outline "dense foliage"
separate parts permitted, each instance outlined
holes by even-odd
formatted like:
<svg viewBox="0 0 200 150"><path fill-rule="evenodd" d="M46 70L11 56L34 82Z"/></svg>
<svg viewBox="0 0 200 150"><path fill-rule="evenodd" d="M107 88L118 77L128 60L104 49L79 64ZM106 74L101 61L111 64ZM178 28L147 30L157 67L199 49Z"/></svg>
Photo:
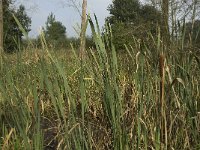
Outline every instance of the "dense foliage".
<svg viewBox="0 0 200 150"><path fill-rule="evenodd" d="M4 50L7 52L12 52L19 49L19 47L18 47L22 41L23 34L15 20L13 16L14 15L18 20L24 29L27 33L32 29L30 29L31 23L31 19L27 14L23 5L20 5L19 8L16 8L12 7L13 1L11 0L7 0L3 1L3 7L4 15L3 13L4 27Z"/></svg>
<svg viewBox="0 0 200 150"><path fill-rule="evenodd" d="M124 44L131 45L134 43L133 40L133 36L143 40L147 40L150 33L151 34L156 35L156 32L157 28L161 21L161 12L154 7L155 6L147 5L143 5L137 0L114 0L112 4L107 8L110 12L111 16L107 18L107 20L112 26L112 28L114 40L115 45L120 49L124 49Z"/></svg>

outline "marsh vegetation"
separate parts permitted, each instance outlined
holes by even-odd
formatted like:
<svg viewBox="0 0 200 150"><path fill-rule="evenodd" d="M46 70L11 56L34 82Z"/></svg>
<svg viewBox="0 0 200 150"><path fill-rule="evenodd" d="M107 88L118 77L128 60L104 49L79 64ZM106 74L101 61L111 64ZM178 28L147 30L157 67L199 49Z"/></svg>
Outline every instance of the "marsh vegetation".
<svg viewBox="0 0 200 150"><path fill-rule="evenodd" d="M63 48L56 49L49 44L44 33L39 36L40 47L28 40L28 46L22 50L20 49L15 53L2 55L0 70L0 149L37 149L98 149L130 150L135 149L153 149L157 150L164 149L200 149L200 57L200 51L197 43L195 43L198 38L198 33L195 39L188 37L189 25L183 22L177 37L173 35L169 40L164 40L162 29L154 24L152 30L145 31L145 37L141 34L131 37L126 44L123 45L118 36L122 28L117 28L117 26L128 26L128 22L122 22L116 24L106 23L103 34L99 29L98 22L88 17L88 24L92 31L92 46L86 47L84 60L79 58L79 48L73 46L73 41L68 49ZM122 41L124 40L124 34L121 35Z"/></svg>

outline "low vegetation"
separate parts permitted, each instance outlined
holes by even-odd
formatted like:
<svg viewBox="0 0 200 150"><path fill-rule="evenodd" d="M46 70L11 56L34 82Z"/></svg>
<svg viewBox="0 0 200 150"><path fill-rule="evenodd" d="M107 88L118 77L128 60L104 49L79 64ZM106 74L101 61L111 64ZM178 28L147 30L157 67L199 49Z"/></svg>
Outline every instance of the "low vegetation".
<svg viewBox="0 0 200 150"><path fill-rule="evenodd" d="M55 20L55 16L51 13L46 22L46 27L38 38L33 40L21 38L23 34L27 36L29 29L30 21L25 14L27 29L23 29L23 25L16 15L12 16L17 26L19 37L19 43L10 35L14 41L15 53L2 53L0 65L0 149L5 150L13 149L36 150L66 149L73 150L105 149L122 150L142 149L149 150L175 149L192 150L200 149L200 64L199 35L199 21L193 17L192 21L185 22L186 16L180 22L176 17L181 16L180 12L171 5L173 9L171 24L172 26L165 28L168 23L168 8L157 9L156 5L144 5L136 1L126 0L122 8L122 0L115 0L108 8L111 15L107 20L102 33L95 16L95 24L89 16L87 22L92 32L92 37L86 37L86 50L80 60L80 39L66 38L66 29L61 22ZM195 15L197 3L190 11ZM186 8L185 3L175 3L180 4L182 8ZM18 11L26 11L22 5ZM165 19L165 27L161 24ZM10 0L6 6L13 1ZM25 43L20 46L21 41Z"/></svg>
<svg viewBox="0 0 200 150"><path fill-rule="evenodd" d="M19 52L14 55L4 55L1 65L0 94L0 136L1 134L0 146L4 149L122 149L200 149L200 117L199 72L200 65L199 54L192 49L188 48L181 49L182 45L178 45L159 56L162 52L163 44L159 37L152 40L155 47L157 47L156 52L152 53L152 50L147 47L141 49L140 40L134 39L135 43L134 47L126 45L126 51L116 51L112 41L112 35L108 26L106 30L108 34L103 36L96 30L91 20L90 22L96 47L95 49L87 49L87 57L84 61L80 61L74 48L70 51L62 50L56 52L48 48L43 35L41 38L43 48L39 50L30 50Z"/></svg>

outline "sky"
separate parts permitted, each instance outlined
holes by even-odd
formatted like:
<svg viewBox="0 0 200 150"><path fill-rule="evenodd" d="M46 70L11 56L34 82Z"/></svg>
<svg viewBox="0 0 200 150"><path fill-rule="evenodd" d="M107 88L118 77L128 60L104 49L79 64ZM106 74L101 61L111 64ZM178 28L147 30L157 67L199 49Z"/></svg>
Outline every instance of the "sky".
<svg viewBox="0 0 200 150"><path fill-rule="evenodd" d="M68 37L77 37L78 35L74 29L75 27L77 30L79 25L80 27L80 23L81 19L80 14L77 10L77 9L68 5L70 0L17 0L15 5L18 5L23 4L26 8L27 14L31 17L32 21L31 27L31 31L29 34L30 37L36 37L39 33L40 30L42 26L45 26L45 23L49 14L52 12L54 13L56 20L62 22L63 24L66 28ZM88 0L88 11L91 15L91 16L95 13L98 19L100 26L103 26L105 18L110 15L108 11L107 10L108 6L112 3L112 0ZM80 10L81 6L81 1L83 0L76 0L76 4L79 8ZM87 32L87 36L91 34L91 32L88 28Z"/></svg>

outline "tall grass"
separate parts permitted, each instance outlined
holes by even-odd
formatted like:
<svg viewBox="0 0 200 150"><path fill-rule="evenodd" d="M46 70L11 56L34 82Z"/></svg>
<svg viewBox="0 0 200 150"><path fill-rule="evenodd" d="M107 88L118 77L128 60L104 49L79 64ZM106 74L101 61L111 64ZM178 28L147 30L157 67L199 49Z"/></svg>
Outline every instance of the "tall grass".
<svg viewBox="0 0 200 150"><path fill-rule="evenodd" d="M87 58L83 61L79 60L76 50L72 47L72 51L60 51L56 53L48 49L44 36L41 34L41 40L43 47L41 50L29 50L17 53L16 55L4 55L3 60L3 66L0 73L0 137L0 147L3 149L112 149L157 149L200 149L200 115L199 74L200 70L199 57L192 52L188 51L181 53L177 50L174 55L170 55L171 51L167 52L160 57L161 71L159 75L159 64L158 66L159 55L155 56L151 49L146 46L141 50L141 43L135 39L135 46L126 46L126 52L117 52L112 42L112 35L111 28L107 25L105 34L102 36L99 30L98 23L94 23L89 19L96 48L87 50ZM158 38L152 37L158 55L162 44L159 35Z"/></svg>

